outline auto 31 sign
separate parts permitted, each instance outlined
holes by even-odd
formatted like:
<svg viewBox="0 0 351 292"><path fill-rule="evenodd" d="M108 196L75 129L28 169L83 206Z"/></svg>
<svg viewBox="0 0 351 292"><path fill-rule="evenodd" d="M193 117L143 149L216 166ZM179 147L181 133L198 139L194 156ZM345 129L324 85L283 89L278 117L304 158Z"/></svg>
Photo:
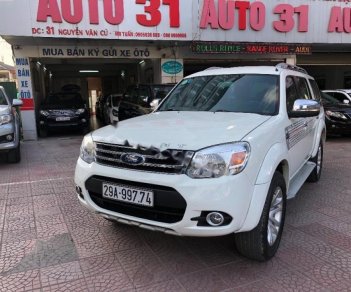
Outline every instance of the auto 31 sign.
<svg viewBox="0 0 351 292"><path fill-rule="evenodd" d="M77 38L116 39L182 40L244 42L279 42L302 43L349 43L348 36L351 31L351 7L347 2L339 1L307 0L292 0L288 1L276 0L264 1L204 0L47 0L0 0L0 35L12 35L42 37Z"/></svg>

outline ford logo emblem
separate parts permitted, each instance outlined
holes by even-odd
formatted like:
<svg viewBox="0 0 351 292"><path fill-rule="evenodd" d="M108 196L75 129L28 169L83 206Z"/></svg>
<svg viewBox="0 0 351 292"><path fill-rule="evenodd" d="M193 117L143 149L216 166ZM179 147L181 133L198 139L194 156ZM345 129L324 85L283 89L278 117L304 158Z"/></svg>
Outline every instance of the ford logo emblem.
<svg viewBox="0 0 351 292"><path fill-rule="evenodd" d="M130 153L124 153L126 154L122 154L120 160L124 163L132 165L140 165L144 163L145 162L145 158L142 155Z"/></svg>

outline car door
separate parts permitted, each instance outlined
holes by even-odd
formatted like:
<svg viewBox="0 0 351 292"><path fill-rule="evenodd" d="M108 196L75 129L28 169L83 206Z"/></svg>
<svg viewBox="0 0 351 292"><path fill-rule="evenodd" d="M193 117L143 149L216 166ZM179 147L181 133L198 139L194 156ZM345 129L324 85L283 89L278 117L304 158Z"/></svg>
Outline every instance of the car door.
<svg viewBox="0 0 351 292"><path fill-rule="evenodd" d="M314 79L308 79L311 89L312 94L313 92L313 99L316 100L322 104L322 98L320 90L317 83ZM315 143L319 143L319 141L316 141L318 127L320 120L320 116L317 116L313 118L313 122L314 121L312 128L311 133L310 133L312 137L311 138L314 144ZM321 110L324 111L323 107L322 106ZM315 147L313 147L312 152L314 148Z"/></svg>
<svg viewBox="0 0 351 292"><path fill-rule="evenodd" d="M313 145L313 139L309 132L312 130L313 124L312 118L307 118L289 118L290 123L286 130L286 136L288 149L289 161L291 171L290 173L292 178L296 174L310 157ZM288 115L292 111L294 103L297 99L311 99L311 95L306 78L301 77L291 76L286 76L286 103Z"/></svg>

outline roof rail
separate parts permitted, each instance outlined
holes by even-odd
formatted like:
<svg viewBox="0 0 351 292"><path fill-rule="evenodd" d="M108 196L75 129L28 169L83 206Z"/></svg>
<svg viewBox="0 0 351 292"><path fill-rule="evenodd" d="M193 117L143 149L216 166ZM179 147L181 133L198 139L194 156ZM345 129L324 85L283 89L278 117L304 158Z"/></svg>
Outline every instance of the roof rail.
<svg viewBox="0 0 351 292"><path fill-rule="evenodd" d="M299 72L304 74L308 74L308 72L304 69L300 67L292 65L285 63L280 63L276 65L276 68L281 69L287 69Z"/></svg>
<svg viewBox="0 0 351 292"><path fill-rule="evenodd" d="M205 69L204 71L213 70L219 69L223 69L223 67L217 67L213 66L215 67L210 67Z"/></svg>

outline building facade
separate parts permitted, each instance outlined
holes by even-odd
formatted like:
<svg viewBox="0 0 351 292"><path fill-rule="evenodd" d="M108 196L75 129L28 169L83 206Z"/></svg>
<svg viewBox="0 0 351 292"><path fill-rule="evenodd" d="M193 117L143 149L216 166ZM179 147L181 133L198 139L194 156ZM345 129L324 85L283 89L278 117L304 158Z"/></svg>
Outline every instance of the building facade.
<svg viewBox="0 0 351 292"><path fill-rule="evenodd" d="M24 135L26 139L36 139L36 117L42 100L51 92L59 91L62 86L73 83L80 86L89 106L93 108L97 94L121 93L132 83L176 83L184 76L211 66L268 65L286 62L303 66L314 76L322 88L351 87L351 9L347 1L299 0L238 1L230 0L101 0L14 0L0 2L0 34L12 45L16 59L16 70L19 81L19 92L23 101Z"/></svg>

